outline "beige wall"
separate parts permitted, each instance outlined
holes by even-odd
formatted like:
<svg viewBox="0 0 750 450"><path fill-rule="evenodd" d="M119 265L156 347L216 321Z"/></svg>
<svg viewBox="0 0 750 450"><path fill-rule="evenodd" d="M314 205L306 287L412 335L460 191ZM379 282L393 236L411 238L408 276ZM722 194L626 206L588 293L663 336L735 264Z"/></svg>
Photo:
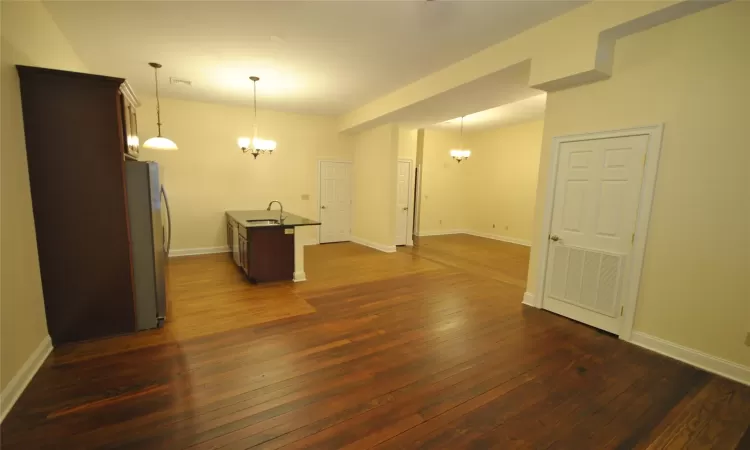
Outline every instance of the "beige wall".
<svg viewBox="0 0 750 450"><path fill-rule="evenodd" d="M418 139L418 129L399 128L398 159L408 159L415 163L416 163Z"/></svg>
<svg viewBox="0 0 750 450"><path fill-rule="evenodd" d="M313 219L319 218L318 160L323 159L337 159L350 160L352 152L346 137L338 133L332 117L292 114L263 110L259 111L259 136L277 141L277 150L271 155L260 155L255 160L251 154L243 154L236 144L237 136L251 136L253 123L252 108L170 99L161 99L163 134L176 142L179 148L176 152L142 150L141 159L159 161L162 172L162 181L168 194L172 211L173 227L172 250L184 250L226 247L224 212L228 210L265 209L271 200L279 200L287 211ZM138 109L140 142L156 134L155 100L138 93L143 105ZM303 227L298 230L306 242L317 241L319 227Z"/></svg>
<svg viewBox="0 0 750 450"><path fill-rule="evenodd" d="M460 147L460 135L457 131L428 129L424 131L424 145L420 234L459 231L466 231L516 241L520 243L530 243L532 235L539 158L543 129L543 121L535 121L511 126L473 132L464 132L463 146L471 149L472 155L468 160L457 164L449 155L449 149Z"/></svg>
<svg viewBox="0 0 750 450"><path fill-rule="evenodd" d="M424 134L421 194L420 220L419 229L419 234L445 233L465 229L467 224L466 217L466 183L468 179L466 175L468 162L457 163L450 156L449 151L454 148L458 148L460 143L460 136L458 132L445 130L425 129Z"/></svg>
<svg viewBox="0 0 750 450"><path fill-rule="evenodd" d="M663 144L635 321L635 330L750 367L750 349L743 344L750 314L750 157L747 132L750 97L750 36L747 26L750 21L750 3L732 2L617 41L613 77L609 80L548 95L538 194L545 193L550 159L550 143L553 136L665 123ZM528 290L535 290L539 251L533 251L529 274ZM544 201L538 197L535 235L541 231L541 211ZM534 241L537 249L545 243Z"/></svg>
<svg viewBox="0 0 750 450"><path fill-rule="evenodd" d="M393 246L395 241L396 172L399 147L399 128L389 123L376 128L362 132L354 136L354 149L353 186L354 190L352 236L361 240L387 247Z"/></svg>
<svg viewBox="0 0 750 450"><path fill-rule="evenodd" d="M0 389L4 389L26 361L48 335L45 317L31 202L22 118L18 77L14 65L19 64L40 66L86 72L85 67L40 3L16 3L2 2L2 46L0 56L0 192L0 216L2 220L0 231Z"/></svg>
<svg viewBox="0 0 750 450"><path fill-rule="evenodd" d="M466 193L466 228L474 232L502 237L529 244L532 238L540 153L544 123L540 121L536 121L465 134L465 139L468 148L472 149L472 156L466 163L465 179Z"/></svg>

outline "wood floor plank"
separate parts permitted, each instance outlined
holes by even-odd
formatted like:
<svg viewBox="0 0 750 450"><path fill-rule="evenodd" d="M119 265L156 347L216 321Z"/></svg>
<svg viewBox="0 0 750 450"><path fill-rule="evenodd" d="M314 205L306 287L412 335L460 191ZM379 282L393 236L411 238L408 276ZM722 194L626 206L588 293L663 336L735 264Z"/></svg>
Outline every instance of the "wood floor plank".
<svg viewBox="0 0 750 450"><path fill-rule="evenodd" d="M662 449L693 448L744 448L739 445L744 433L743 429L750 421L750 393L745 389L740 388L737 384L724 379L714 378L699 391L695 396L687 400L684 407L667 416L665 420L666 427L654 439L646 448L650 450ZM736 426L726 426L734 421Z"/></svg>
<svg viewBox="0 0 750 450"><path fill-rule="evenodd" d="M170 320L162 330L56 347L1 426L2 449L136 449L417 448L597 448L742 448L750 443L750 389L649 352L562 317L522 305L529 248L470 236L419 237L418 246L387 254L350 243L306 247L307 283L248 284L226 254L171 259L169 269Z"/></svg>

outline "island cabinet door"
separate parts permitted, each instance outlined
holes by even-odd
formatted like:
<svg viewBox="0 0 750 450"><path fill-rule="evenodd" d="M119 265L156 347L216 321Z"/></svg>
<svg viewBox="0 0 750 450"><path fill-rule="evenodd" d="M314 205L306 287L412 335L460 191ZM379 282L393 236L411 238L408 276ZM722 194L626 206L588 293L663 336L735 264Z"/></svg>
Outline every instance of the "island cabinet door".
<svg viewBox="0 0 750 450"><path fill-rule="evenodd" d="M233 223L231 219L227 219L226 229L227 237L227 246L228 248L230 253L233 253L234 249L234 228Z"/></svg>
<svg viewBox="0 0 750 450"><path fill-rule="evenodd" d="M245 237L240 234L238 240L240 266L243 271L249 276L248 250L248 243Z"/></svg>
<svg viewBox="0 0 750 450"><path fill-rule="evenodd" d="M248 230L249 234L249 277L257 282L287 280L292 280L294 271L294 234L295 230L293 227L275 228L261 228Z"/></svg>

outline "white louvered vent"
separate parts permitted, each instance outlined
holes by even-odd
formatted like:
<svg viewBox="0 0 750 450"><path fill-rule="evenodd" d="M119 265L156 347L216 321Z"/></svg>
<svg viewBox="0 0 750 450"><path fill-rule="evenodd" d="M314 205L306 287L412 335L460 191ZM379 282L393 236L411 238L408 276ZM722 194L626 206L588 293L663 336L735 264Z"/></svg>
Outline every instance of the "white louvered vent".
<svg viewBox="0 0 750 450"><path fill-rule="evenodd" d="M619 287L622 274L624 255L617 255L579 248L556 245L553 251L551 276L549 278L548 292L550 297L601 313L611 317L616 317L619 303Z"/></svg>

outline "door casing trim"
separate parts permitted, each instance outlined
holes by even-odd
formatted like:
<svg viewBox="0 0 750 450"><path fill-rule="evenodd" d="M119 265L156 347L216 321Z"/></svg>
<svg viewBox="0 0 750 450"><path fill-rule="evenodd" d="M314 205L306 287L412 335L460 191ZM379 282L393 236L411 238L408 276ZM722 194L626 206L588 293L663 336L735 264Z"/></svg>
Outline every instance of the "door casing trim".
<svg viewBox="0 0 750 450"><path fill-rule="evenodd" d="M560 146L564 143L582 141L644 135L649 136L646 151L646 157L639 199L633 247L627 266L627 281L622 289L622 303L624 307L622 325L619 334L620 339L630 341L634 322L648 232L648 228L655 191L664 124L625 129L553 137L551 145L551 158L544 201L542 229L536 240L540 246L536 277L537 283L533 298L535 307L543 309L550 235Z"/></svg>

